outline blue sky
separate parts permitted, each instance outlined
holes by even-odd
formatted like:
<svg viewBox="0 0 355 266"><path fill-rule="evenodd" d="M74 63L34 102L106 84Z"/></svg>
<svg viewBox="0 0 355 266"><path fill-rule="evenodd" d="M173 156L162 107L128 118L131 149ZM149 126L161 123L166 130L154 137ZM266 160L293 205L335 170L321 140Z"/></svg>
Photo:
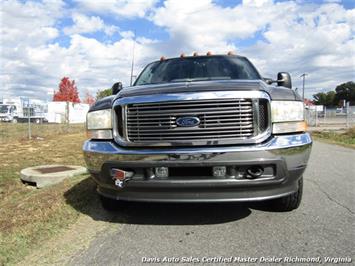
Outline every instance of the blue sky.
<svg viewBox="0 0 355 266"><path fill-rule="evenodd" d="M3 0L1 4L1 65L0 72L2 97L26 96L49 100L60 79L65 76L75 79L81 96L88 92L94 95L97 90L110 87L114 81L121 80L126 86L129 82L130 62L134 45L136 62L134 71L136 75L149 62L163 56L175 56L183 52L191 54L195 51L202 53L209 51L216 53L225 53L230 50L249 57L264 76L275 78L278 71L289 71L293 78L294 87L301 87L300 73L308 72L306 97L311 98L314 93L334 89L337 84L355 79L354 37L355 17L354 1L347 0L343 1L334 0L320 1L299 0L293 1L249 0L238 1L226 0L167 0L163 1L149 0L106 0L102 1L78 0L31 1Z"/></svg>

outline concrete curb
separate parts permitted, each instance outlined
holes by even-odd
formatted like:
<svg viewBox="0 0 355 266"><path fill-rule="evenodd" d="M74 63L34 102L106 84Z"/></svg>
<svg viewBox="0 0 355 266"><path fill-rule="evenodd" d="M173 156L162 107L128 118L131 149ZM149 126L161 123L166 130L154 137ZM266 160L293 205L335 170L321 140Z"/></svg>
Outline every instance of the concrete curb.
<svg viewBox="0 0 355 266"><path fill-rule="evenodd" d="M20 177L22 181L35 184L37 188L41 188L59 183L60 182L67 178L87 173L87 169L81 166L69 165L43 165L39 166L31 167L23 169L20 173Z"/></svg>

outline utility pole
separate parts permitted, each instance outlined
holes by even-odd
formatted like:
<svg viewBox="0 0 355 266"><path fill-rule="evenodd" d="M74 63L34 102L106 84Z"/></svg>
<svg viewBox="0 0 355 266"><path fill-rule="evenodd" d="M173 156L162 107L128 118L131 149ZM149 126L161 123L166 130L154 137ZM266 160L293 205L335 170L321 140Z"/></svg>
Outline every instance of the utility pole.
<svg viewBox="0 0 355 266"><path fill-rule="evenodd" d="M309 74L303 73L300 77L304 78L303 79L303 83L302 96L303 102L305 98L305 96L304 98L305 86L305 77Z"/></svg>
<svg viewBox="0 0 355 266"><path fill-rule="evenodd" d="M130 86L132 86L133 82L133 78L134 62L135 49L136 37L136 31L134 31L133 47L132 57L131 68L130 82Z"/></svg>

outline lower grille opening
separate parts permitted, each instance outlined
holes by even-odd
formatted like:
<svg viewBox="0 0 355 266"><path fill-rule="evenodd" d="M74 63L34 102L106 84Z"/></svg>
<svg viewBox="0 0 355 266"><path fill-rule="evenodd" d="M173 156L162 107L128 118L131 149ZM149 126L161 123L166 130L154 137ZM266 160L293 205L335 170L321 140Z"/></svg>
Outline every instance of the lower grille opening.
<svg viewBox="0 0 355 266"><path fill-rule="evenodd" d="M182 177L186 176L191 177L206 177L211 176L212 178L212 168L210 167L172 167L170 168L169 169L169 175L171 178L178 177Z"/></svg>

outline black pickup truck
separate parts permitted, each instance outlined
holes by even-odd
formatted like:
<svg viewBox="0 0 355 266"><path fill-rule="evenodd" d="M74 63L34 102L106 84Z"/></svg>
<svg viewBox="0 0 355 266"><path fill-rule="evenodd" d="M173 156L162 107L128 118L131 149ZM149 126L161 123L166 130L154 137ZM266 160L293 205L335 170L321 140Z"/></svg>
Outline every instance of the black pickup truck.
<svg viewBox="0 0 355 266"><path fill-rule="evenodd" d="M120 82L112 86L113 95L96 102L87 115L87 128L90 139L86 141L83 147L87 167L98 186L104 208L111 209L123 201L171 202L203 202L268 201L273 209L287 211L297 208L301 202L303 185L302 176L309 158L312 142L310 135L306 131L303 100L291 88L291 79L289 73L279 72L276 80L263 78L249 60L245 56L227 55L185 56L168 59L163 58L146 66L132 86L123 88Z"/></svg>

